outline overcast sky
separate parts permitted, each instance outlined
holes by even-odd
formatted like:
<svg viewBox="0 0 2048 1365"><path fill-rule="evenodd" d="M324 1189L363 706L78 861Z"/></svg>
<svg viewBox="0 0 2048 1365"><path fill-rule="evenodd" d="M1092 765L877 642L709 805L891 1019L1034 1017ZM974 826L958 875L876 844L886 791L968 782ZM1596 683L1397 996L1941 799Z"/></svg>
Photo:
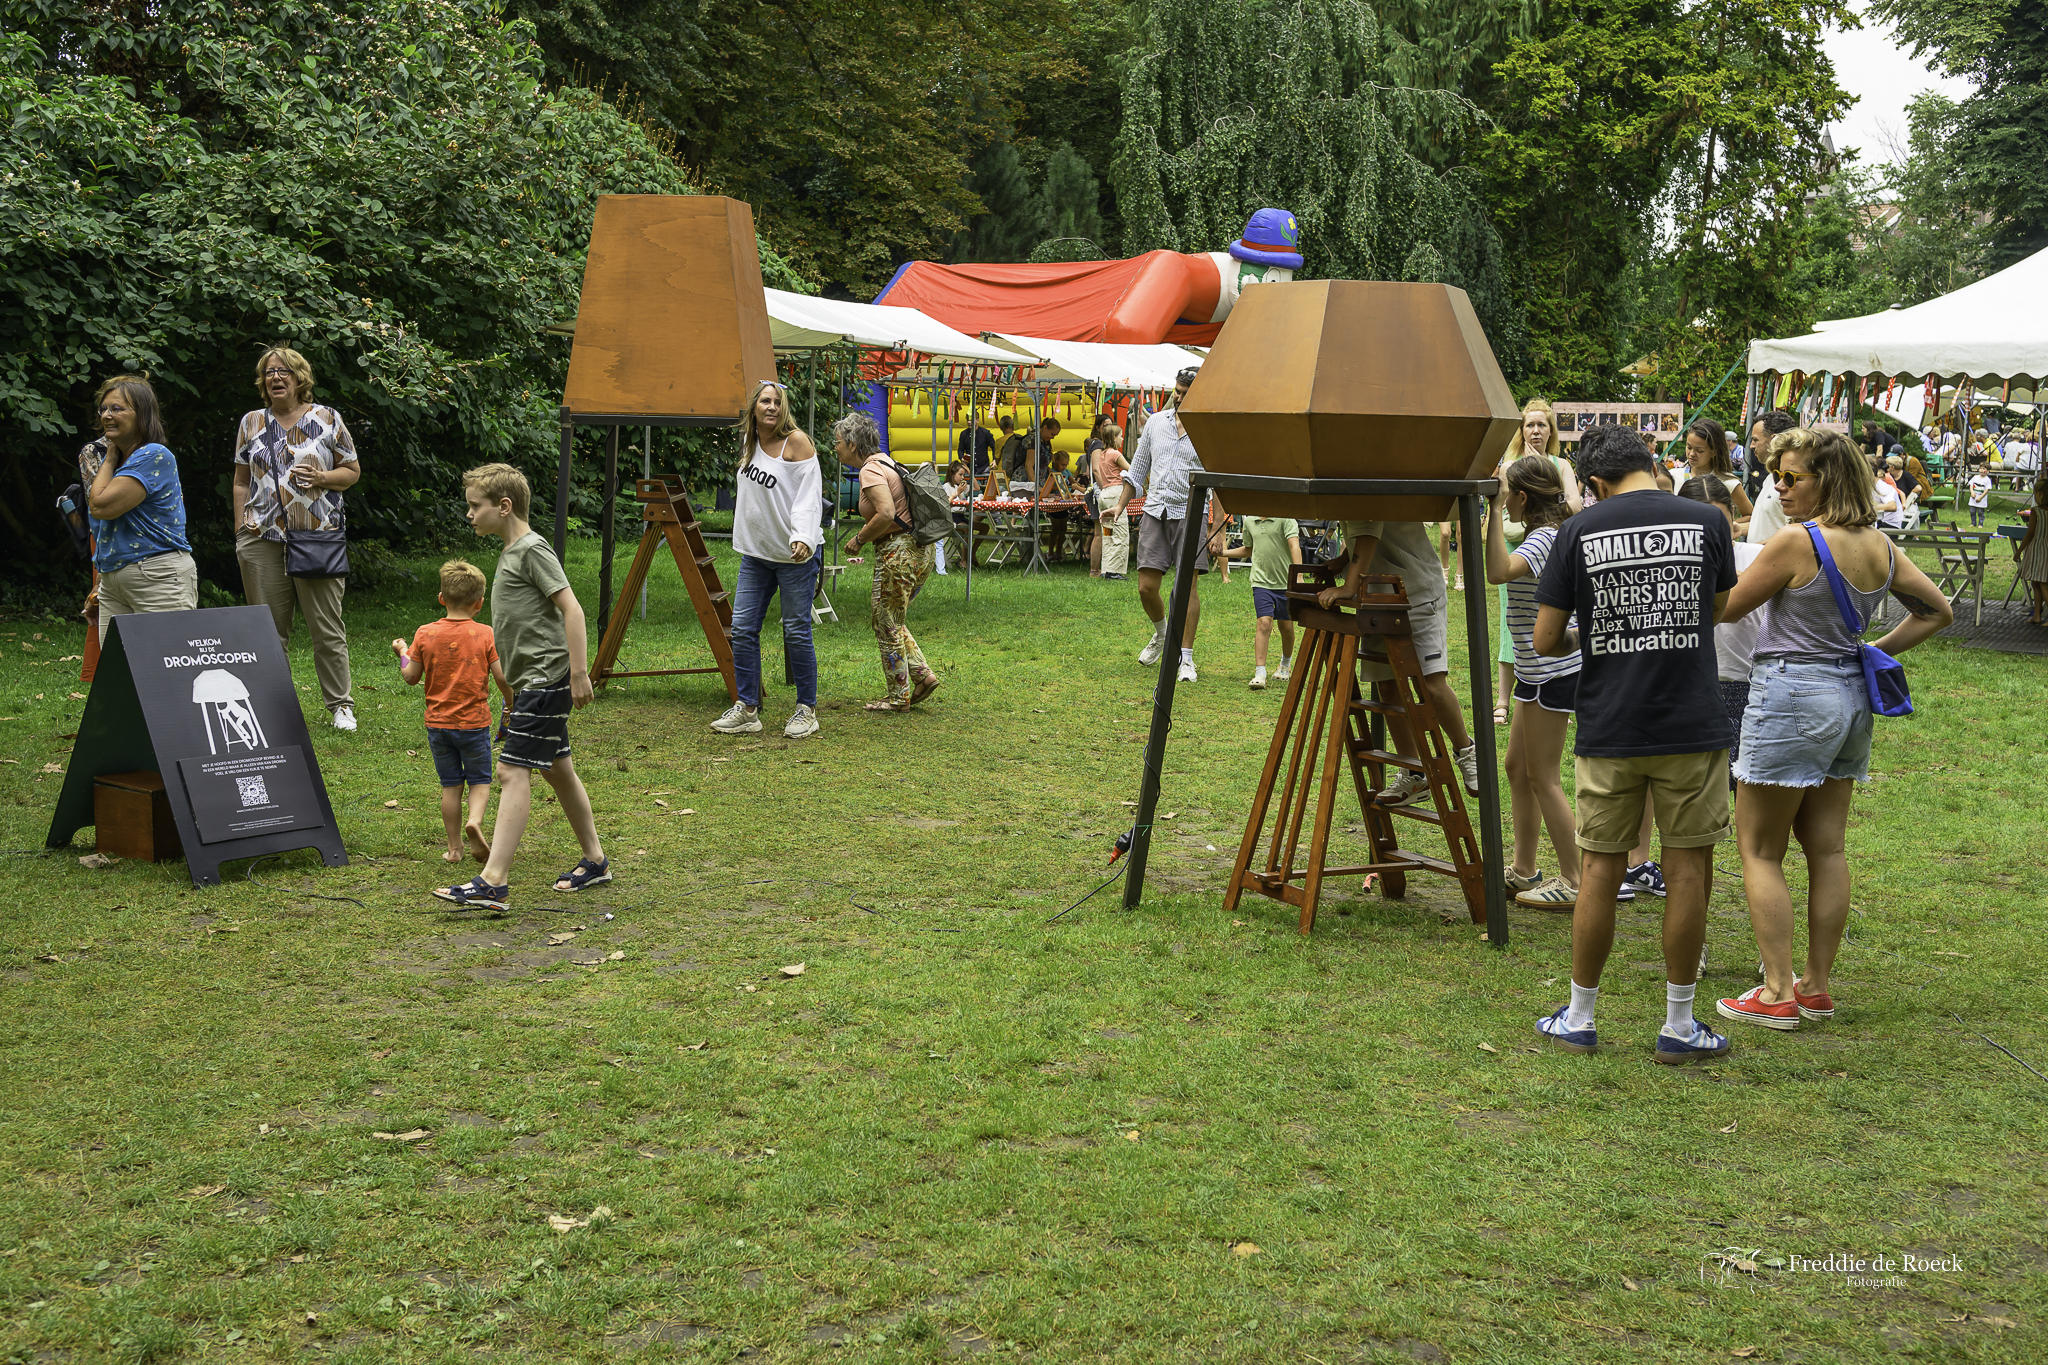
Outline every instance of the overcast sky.
<svg viewBox="0 0 2048 1365"><path fill-rule="evenodd" d="M1866 17L1864 28L1851 32L1829 32L1824 43L1835 67L1838 85L1859 98L1842 121L1829 126L1837 148L1859 147L1863 164L1874 165L1892 161L1887 144L1893 139L1903 143L1906 127L1905 105L1922 90L1938 89L1953 99L1962 99L1972 87L1964 80L1942 77L1927 69L1893 38L1891 33Z"/></svg>

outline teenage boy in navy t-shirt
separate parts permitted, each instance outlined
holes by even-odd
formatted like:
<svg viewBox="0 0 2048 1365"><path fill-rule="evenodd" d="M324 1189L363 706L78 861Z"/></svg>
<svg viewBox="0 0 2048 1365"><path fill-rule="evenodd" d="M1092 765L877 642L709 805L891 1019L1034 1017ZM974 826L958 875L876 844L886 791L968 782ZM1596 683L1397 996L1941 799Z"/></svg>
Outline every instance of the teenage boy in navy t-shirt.
<svg viewBox="0 0 2048 1365"><path fill-rule="evenodd" d="M1571 999L1536 1027L1561 1048L1590 1053L1597 1045L1593 1007L1612 942L1616 899L1648 794L1654 796L1667 894L1662 931L1666 970L1666 1020L1655 1041L1655 1061L1674 1064L1726 1054L1728 1041L1692 1016L1713 848L1729 831L1725 757L1734 735L1719 698L1713 624L1737 578L1730 526L1717 508L1658 491L1654 458L1632 431L1599 426L1581 438L1576 456L1579 480L1599 501L1565 522L1538 585L1534 646L1543 655L1581 654L1575 753L1578 843L1585 856L1573 923Z"/></svg>

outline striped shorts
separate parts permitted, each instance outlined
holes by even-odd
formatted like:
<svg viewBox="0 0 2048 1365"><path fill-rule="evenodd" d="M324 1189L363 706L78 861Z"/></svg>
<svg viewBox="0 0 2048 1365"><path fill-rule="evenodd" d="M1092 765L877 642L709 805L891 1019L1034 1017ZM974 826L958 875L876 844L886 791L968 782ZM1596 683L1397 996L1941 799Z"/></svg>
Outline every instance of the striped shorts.
<svg viewBox="0 0 2048 1365"><path fill-rule="evenodd" d="M571 755L571 747L568 735L568 719L572 706L568 680L567 676L548 687L517 690L505 718L500 763L544 771L551 768L556 760Z"/></svg>

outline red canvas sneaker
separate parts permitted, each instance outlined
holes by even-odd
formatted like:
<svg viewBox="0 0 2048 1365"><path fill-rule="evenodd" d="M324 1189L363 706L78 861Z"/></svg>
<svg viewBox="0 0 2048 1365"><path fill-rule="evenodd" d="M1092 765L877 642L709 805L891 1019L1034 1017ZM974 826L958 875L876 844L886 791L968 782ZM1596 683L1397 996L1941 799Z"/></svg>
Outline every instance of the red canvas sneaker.
<svg viewBox="0 0 2048 1365"><path fill-rule="evenodd" d="M1767 1003L1761 999L1765 986L1758 986L1733 999L1720 999L1717 1004L1719 1014L1729 1019L1752 1023L1784 1031L1797 1030L1801 1017L1799 1007L1791 1000L1778 1003Z"/></svg>

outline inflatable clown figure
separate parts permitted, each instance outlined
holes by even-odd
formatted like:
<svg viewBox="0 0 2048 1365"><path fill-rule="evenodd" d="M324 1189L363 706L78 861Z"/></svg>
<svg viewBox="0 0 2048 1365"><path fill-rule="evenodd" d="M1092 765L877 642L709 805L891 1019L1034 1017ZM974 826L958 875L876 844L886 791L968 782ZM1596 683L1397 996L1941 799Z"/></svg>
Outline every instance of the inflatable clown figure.
<svg viewBox="0 0 2048 1365"><path fill-rule="evenodd" d="M1192 254L1156 251L1123 260L1048 264L968 264L951 266L922 261L905 264L875 300L877 304L912 307L965 333L998 332L1056 340L1209 345L1246 286L1289 280L1302 265L1297 221L1289 211L1267 208L1253 213L1240 238L1223 251Z"/></svg>

